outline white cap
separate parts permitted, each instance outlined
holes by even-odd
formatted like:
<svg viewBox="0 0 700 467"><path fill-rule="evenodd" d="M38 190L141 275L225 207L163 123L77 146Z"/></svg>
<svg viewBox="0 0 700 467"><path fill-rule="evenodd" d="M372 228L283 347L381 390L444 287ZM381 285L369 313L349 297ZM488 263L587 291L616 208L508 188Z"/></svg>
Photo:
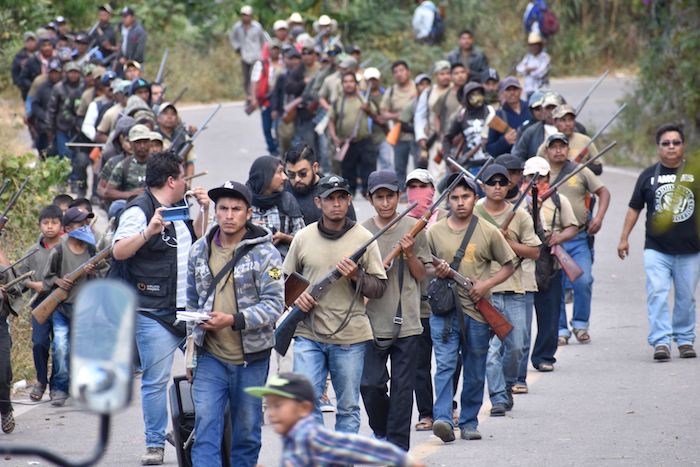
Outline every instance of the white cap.
<svg viewBox="0 0 700 467"><path fill-rule="evenodd" d="M415 169L407 175L406 179L406 183L412 180L416 180L422 183L429 184L434 184L434 179L428 170L424 169Z"/></svg>
<svg viewBox="0 0 700 467"><path fill-rule="evenodd" d="M299 12L295 12L291 14L288 20L289 23L303 23L303 19Z"/></svg>
<svg viewBox="0 0 700 467"><path fill-rule="evenodd" d="M322 15L318 20L318 25L321 26L330 26L331 24L331 18L327 15Z"/></svg>
<svg viewBox="0 0 700 467"><path fill-rule="evenodd" d="M536 31L533 31L529 33L527 42L529 43L527 44L534 44L541 43L543 42L542 37L540 33Z"/></svg>
<svg viewBox="0 0 700 467"><path fill-rule="evenodd" d="M288 25L287 21L283 20L278 20L274 22L273 27L273 31L276 31L280 29L288 29Z"/></svg>
<svg viewBox="0 0 700 467"><path fill-rule="evenodd" d="M245 15L252 16L253 12L253 10L252 6L248 5L245 5L241 7L240 12L241 15Z"/></svg>
<svg viewBox="0 0 700 467"><path fill-rule="evenodd" d="M373 67L369 67L364 70L364 76L365 80L374 79L372 78L379 80L381 77L381 73L377 68Z"/></svg>
<svg viewBox="0 0 700 467"><path fill-rule="evenodd" d="M524 165L523 175L534 175L537 171L541 177L550 173L550 166L547 160L542 157L537 156L529 158Z"/></svg>

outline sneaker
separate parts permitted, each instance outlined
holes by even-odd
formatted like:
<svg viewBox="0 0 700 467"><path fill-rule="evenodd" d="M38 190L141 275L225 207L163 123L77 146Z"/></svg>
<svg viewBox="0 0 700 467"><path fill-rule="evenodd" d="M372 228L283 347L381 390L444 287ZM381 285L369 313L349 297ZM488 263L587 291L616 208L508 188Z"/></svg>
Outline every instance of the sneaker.
<svg viewBox="0 0 700 467"><path fill-rule="evenodd" d="M164 448L160 447L148 447L146 453L141 458L141 465L162 465L164 456Z"/></svg>
<svg viewBox="0 0 700 467"><path fill-rule="evenodd" d="M536 369L541 372L550 372L554 371L554 367L553 364L547 363L540 363L540 364L536 366Z"/></svg>
<svg viewBox="0 0 700 467"><path fill-rule="evenodd" d="M63 407L65 404L69 396L66 392L60 390L56 390L53 394L51 405L55 407Z"/></svg>
<svg viewBox="0 0 700 467"><path fill-rule="evenodd" d="M492 407L490 411L490 416L493 417L501 417L506 415L506 408L505 404L497 403L492 406Z"/></svg>
<svg viewBox="0 0 700 467"><path fill-rule="evenodd" d="M44 394L46 390L46 384L37 383L35 384L34 384L30 393L29 396L32 401L40 401L43 397Z"/></svg>
<svg viewBox="0 0 700 467"><path fill-rule="evenodd" d="M433 434L439 438L445 443L454 441L455 437L452 425L449 424L449 422L442 420L438 420L433 423Z"/></svg>
<svg viewBox="0 0 700 467"><path fill-rule="evenodd" d="M654 360L659 361L668 361L671 359L671 355L670 350L668 346L663 344L661 345L657 345L654 350L654 354L653 356Z"/></svg>
<svg viewBox="0 0 700 467"><path fill-rule="evenodd" d="M569 337L567 336L559 336L558 338L557 345L560 346L564 346L568 345Z"/></svg>
<svg viewBox="0 0 700 467"><path fill-rule="evenodd" d="M481 434L477 429L473 428L462 428L460 431L460 435L461 439L468 440L481 440L482 438Z"/></svg>
<svg viewBox="0 0 700 467"><path fill-rule="evenodd" d="M680 358L696 358L697 356L696 352L692 345L688 344L684 344L686 345L682 345L678 346L679 354ZM669 357L670 359L670 354Z"/></svg>
<svg viewBox="0 0 700 467"><path fill-rule="evenodd" d="M7 413L0 414L1 424L3 432L7 434L12 433L15 428L15 420L13 416L13 412L11 411Z"/></svg>
<svg viewBox="0 0 700 467"><path fill-rule="evenodd" d="M325 396L322 396L319 403L321 412L326 413L332 413L336 412L336 408L330 400L327 395L323 395Z"/></svg>

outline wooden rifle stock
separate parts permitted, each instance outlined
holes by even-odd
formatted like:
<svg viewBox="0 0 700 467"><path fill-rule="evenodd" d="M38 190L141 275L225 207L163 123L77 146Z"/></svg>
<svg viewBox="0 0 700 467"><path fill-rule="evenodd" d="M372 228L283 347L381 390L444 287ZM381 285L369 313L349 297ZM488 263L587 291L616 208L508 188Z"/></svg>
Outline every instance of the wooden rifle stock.
<svg viewBox="0 0 700 467"><path fill-rule="evenodd" d="M582 275L583 271L579 265L575 261L560 245L554 245L551 249L551 254L556 257L560 264L562 269L572 283Z"/></svg>
<svg viewBox="0 0 700 467"><path fill-rule="evenodd" d="M36 319L39 324L43 324L51 315L55 311L56 307L68 298L69 292L57 286L31 313ZM111 256L112 250L111 246L98 252L91 258L76 269L63 277L74 283L84 275L88 266L94 266Z"/></svg>
<svg viewBox="0 0 700 467"><path fill-rule="evenodd" d="M0 288L4 289L6 291L17 284L31 277L35 272L36 271L32 270L22 274L14 279L10 281L5 284L0 285Z"/></svg>
<svg viewBox="0 0 700 467"><path fill-rule="evenodd" d="M303 98L301 96L296 98L287 104L284 109L284 114L282 118L283 122L287 124L292 123L296 116L298 107L302 102Z"/></svg>
<svg viewBox="0 0 700 467"><path fill-rule="evenodd" d="M297 298L307 289L310 284L310 282L300 274L294 271L291 275L287 276L285 283L285 306L288 307L292 306Z"/></svg>
<svg viewBox="0 0 700 467"><path fill-rule="evenodd" d="M511 323L492 305L488 299L482 298L475 303L475 307L480 313L498 337L502 340L509 334L513 327ZM461 287L468 291L473 287L472 281L451 268L451 278ZM433 264L436 265L441 262L440 258L433 255Z"/></svg>

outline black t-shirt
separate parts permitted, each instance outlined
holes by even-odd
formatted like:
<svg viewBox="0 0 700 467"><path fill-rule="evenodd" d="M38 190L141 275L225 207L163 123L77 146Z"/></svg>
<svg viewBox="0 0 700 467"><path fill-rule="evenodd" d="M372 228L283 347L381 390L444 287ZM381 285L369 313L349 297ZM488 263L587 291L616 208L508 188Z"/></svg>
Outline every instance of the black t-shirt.
<svg viewBox="0 0 700 467"><path fill-rule="evenodd" d="M657 163L645 169L640 175L629 203L630 208L640 211L646 206L646 226L645 249L651 249L670 255L692 254L700 252L700 234L698 230L696 200L699 184L694 175L684 171L678 190L679 194L677 202L673 203L673 195L676 178L676 169L669 168ZM653 221L655 214L659 211L668 210L670 207L673 211L672 224L661 231L657 231ZM658 183L654 179L656 170L660 171Z"/></svg>

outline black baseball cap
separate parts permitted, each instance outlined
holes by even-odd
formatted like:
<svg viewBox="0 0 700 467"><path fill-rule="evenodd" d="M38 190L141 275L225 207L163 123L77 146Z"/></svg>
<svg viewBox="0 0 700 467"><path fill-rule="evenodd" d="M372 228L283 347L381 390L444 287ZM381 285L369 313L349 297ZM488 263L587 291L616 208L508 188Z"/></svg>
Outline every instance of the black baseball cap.
<svg viewBox="0 0 700 467"><path fill-rule="evenodd" d="M509 170L523 170L524 166L524 161L519 157L513 155L509 153L505 153L497 157L493 162L502 166Z"/></svg>
<svg viewBox="0 0 700 467"><path fill-rule="evenodd" d="M304 375L293 373L279 373L281 374L271 376L264 387L251 387L245 388L245 392L256 397L263 397L269 395L274 395L302 402L315 402L315 397L313 388L309 380Z"/></svg>
<svg viewBox="0 0 700 467"><path fill-rule="evenodd" d="M79 43L88 44L90 43L90 39L88 35L84 32L80 32L75 35L74 42Z"/></svg>
<svg viewBox="0 0 700 467"><path fill-rule="evenodd" d="M67 209L63 216L62 222L63 226L67 226L73 223L81 222L88 218L92 218L95 216L94 213L86 212L76 207L71 208Z"/></svg>
<svg viewBox="0 0 700 467"><path fill-rule="evenodd" d="M561 141L567 145L569 145L569 141L567 137L562 133L554 133L547 138L546 142L546 146L547 148L555 141Z"/></svg>
<svg viewBox="0 0 700 467"><path fill-rule="evenodd" d="M250 191L247 186L239 182L233 181L227 181L220 187L214 188L208 191L209 198L216 204L218 200L223 197L235 198L244 200L250 208L252 204L252 196Z"/></svg>
<svg viewBox="0 0 700 467"><path fill-rule="evenodd" d="M368 178L368 192L372 194L381 188L385 188L391 191L396 192L400 191L398 178L395 172L383 170L381 171L375 171L371 173Z"/></svg>
<svg viewBox="0 0 700 467"><path fill-rule="evenodd" d="M485 182L497 175L501 175L505 177L506 181L510 179L509 177L508 170L502 165L494 163L485 168L480 178Z"/></svg>
<svg viewBox="0 0 700 467"><path fill-rule="evenodd" d="M316 187L316 196L324 198L337 191L344 191L349 194L351 194L348 182L342 177L337 175L331 174L320 179Z"/></svg>
<svg viewBox="0 0 700 467"><path fill-rule="evenodd" d="M465 175L461 171L452 174L449 176L447 186L451 185L457 177L462 177L462 182L456 186L458 186L463 182L467 187L469 189L476 194L478 192L476 184L473 179Z"/></svg>
<svg viewBox="0 0 700 467"><path fill-rule="evenodd" d="M122 16L126 16L131 15L131 16L135 15L135 11L130 7L126 6L121 11L120 15Z"/></svg>

